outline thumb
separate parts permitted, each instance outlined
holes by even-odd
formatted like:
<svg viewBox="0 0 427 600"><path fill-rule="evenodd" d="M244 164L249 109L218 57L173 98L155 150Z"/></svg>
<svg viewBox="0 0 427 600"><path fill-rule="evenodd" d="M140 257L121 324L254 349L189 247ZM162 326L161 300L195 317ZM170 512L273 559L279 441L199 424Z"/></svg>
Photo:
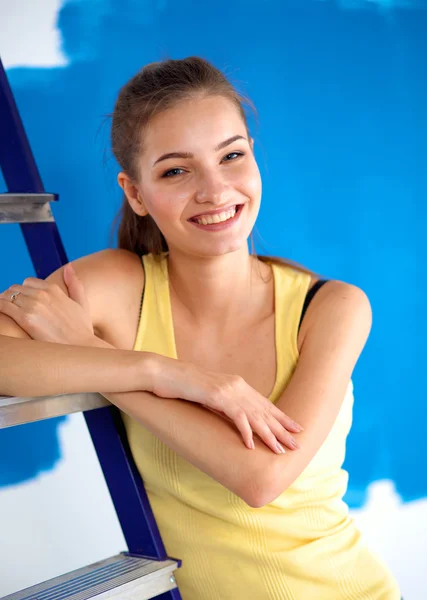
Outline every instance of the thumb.
<svg viewBox="0 0 427 600"><path fill-rule="evenodd" d="M63 275L64 281L68 289L69 297L76 302L81 305L84 309L88 309L88 303L86 295L83 284L77 275L71 263L69 263L64 266Z"/></svg>

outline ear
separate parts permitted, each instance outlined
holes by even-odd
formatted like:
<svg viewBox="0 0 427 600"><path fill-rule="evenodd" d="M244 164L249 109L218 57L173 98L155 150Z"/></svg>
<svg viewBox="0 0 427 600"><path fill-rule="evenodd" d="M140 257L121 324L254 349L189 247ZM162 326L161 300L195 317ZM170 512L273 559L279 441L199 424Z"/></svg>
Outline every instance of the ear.
<svg viewBox="0 0 427 600"><path fill-rule="evenodd" d="M253 137L250 137L249 141L252 152L254 149L254 141Z"/></svg>
<svg viewBox="0 0 427 600"><path fill-rule="evenodd" d="M126 173L120 172L117 177L118 183L123 190L125 194L130 205L134 212L140 216L145 216L148 214L148 210L146 208L140 195L138 187L134 184Z"/></svg>

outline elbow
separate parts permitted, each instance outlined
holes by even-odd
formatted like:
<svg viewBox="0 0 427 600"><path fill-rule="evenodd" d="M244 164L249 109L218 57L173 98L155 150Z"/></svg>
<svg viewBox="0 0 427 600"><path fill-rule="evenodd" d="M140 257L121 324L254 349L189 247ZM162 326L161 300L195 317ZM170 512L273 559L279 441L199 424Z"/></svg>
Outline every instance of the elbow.
<svg viewBox="0 0 427 600"><path fill-rule="evenodd" d="M247 505L252 508L261 508L267 505L274 500L274 498L270 499L269 495L263 494L264 493L260 493L255 495L249 496L247 498L243 498Z"/></svg>
<svg viewBox="0 0 427 600"><path fill-rule="evenodd" d="M271 467L261 470L257 473L252 473L250 479L247 480L242 491L241 497L251 508L261 508L271 503L283 493L287 488L289 484L285 480L283 472L283 463L279 473L275 465L271 465Z"/></svg>

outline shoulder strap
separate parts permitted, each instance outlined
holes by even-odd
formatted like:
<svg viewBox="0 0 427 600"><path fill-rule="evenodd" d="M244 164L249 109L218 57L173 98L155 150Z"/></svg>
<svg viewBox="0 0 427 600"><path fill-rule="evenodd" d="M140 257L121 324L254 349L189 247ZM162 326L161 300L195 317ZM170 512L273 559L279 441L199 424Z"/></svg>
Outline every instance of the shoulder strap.
<svg viewBox="0 0 427 600"><path fill-rule="evenodd" d="M299 327L301 327L302 322L309 305L317 291L329 280L325 279L323 280L321 279L316 282L308 292L305 300L300 320Z"/></svg>

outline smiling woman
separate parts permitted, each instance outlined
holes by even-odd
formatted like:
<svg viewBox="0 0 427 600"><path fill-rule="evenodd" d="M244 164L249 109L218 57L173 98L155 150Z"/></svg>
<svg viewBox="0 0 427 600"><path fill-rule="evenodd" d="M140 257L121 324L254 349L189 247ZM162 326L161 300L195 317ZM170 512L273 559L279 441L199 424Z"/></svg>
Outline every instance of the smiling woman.
<svg viewBox="0 0 427 600"><path fill-rule="evenodd" d="M184 558L178 579L184 600L218 600L252 598L259 600L314 598L321 600L355 599L397 600L401 597L396 582L382 561L366 547L342 500L346 487L346 474L342 469L353 401L351 375L371 329L371 305L362 290L340 281L321 282L311 270L286 260L249 255L247 243L260 209L262 185L244 107L250 105L215 67L198 57L148 64L127 83L119 93L112 119L112 146L121 170L117 179L124 192L118 245L142 257L145 285L134 349L156 353L220 372L238 373L270 402L294 417L304 428L286 446L294 451L272 455L262 443L251 456L239 450L227 433L196 419L185 422L175 409L167 413L173 435L167 437L156 419L122 405L129 440L169 554ZM235 564L239 565L239 577L235 578Z"/></svg>
<svg viewBox="0 0 427 600"><path fill-rule="evenodd" d="M369 335L372 319L370 301L361 289L341 281L322 281L307 269L287 261L250 254L247 243L260 209L262 184L240 95L218 69L198 57L148 64L120 90L112 118L112 148L121 169L117 179L124 193L117 248L75 260L75 273L69 267L50 276L47 281L29 280L8 290L0 301L0 308L33 339L7 340L6 335L22 336L0 320L0 393L94 391L100 392L121 409L129 441L168 554L184 561L176 576L183 600L362 600L400 600L398 584L380 558L366 546L343 501L348 476L342 468L352 417L353 395L352 373Z"/></svg>

